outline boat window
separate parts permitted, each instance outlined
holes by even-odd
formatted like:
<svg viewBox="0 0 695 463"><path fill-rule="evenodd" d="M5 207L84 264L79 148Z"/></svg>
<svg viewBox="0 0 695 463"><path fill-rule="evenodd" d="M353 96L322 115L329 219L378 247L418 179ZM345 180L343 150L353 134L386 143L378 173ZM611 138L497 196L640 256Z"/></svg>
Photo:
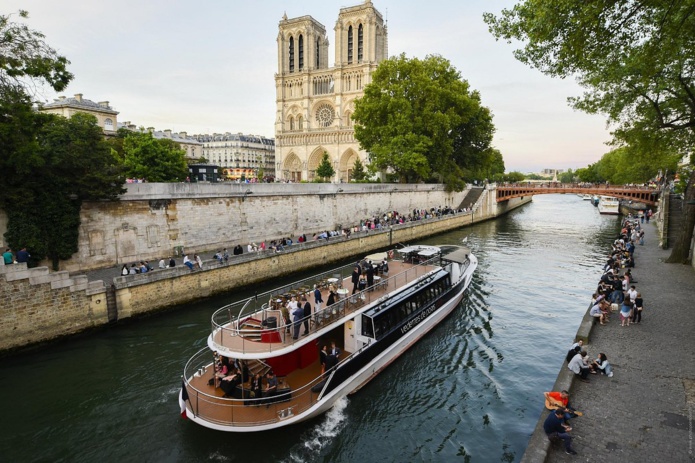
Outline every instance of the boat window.
<svg viewBox="0 0 695 463"><path fill-rule="evenodd" d="M374 338L373 321L370 317L363 315L362 318L362 322L361 324L362 328L361 333L362 335L367 337Z"/></svg>

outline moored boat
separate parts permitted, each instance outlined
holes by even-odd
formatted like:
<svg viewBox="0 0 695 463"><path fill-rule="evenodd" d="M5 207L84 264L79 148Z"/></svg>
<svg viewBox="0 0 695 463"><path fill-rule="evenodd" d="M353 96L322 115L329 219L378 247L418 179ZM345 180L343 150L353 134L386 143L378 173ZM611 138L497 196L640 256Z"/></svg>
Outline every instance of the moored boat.
<svg viewBox="0 0 695 463"><path fill-rule="evenodd" d="M363 258L361 269L371 266L369 281L373 284L352 293L352 273L357 265L350 265L303 280L219 309L212 315L212 329L205 348L195 354L184 367L183 384L179 399L185 416L196 423L212 429L235 432L261 431L282 427L318 416L331 408L338 399L358 390L446 317L460 303L477 267L477 259L467 248L456 246L409 246L396 251ZM286 307L305 297L310 300L313 310L309 316L289 322ZM333 292L330 305L319 310L314 307L314 288L318 289L323 300L328 302L329 291ZM231 372L225 373L221 363L230 363ZM335 347L335 352L328 348L320 355L323 346ZM258 377L266 377L259 388Z"/></svg>
<svg viewBox="0 0 695 463"><path fill-rule="evenodd" d="M594 206L597 207L600 201L600 197L597 195L592 195L591 201Z"/></svg>
<svg viewBox="0 0 695 463"><path fill-rule="evenodd" d="M616 197L605 196L601 195L599 201L598 208L600 214L617 215L619 214L619 201Z"/></svg>

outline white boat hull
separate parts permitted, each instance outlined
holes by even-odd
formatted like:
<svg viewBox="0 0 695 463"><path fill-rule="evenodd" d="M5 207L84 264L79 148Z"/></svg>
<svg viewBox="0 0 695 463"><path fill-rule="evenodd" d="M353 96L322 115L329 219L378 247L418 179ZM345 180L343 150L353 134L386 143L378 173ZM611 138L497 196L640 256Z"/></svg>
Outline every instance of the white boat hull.
<svg viewBox="0 0 695 463"><path fill-rule="evenodd" d="M251 426L234 426L216 423L194 416L192 409L185 403L187 418L196 423L212 429L230 432L255 432L271 430L308 420L323 414L331 408L339 399L360 389L420 339L435 327L455 309L463 299L465 292L472 280L473 273L477 265L477 259L472 256L471 268L460 277L466 281L461 285L461 290L420 323L416 325L357 372L323 397L313 406L298 414L276 422ZM180 392L179 397L180 405L184 405Z"/></svg>

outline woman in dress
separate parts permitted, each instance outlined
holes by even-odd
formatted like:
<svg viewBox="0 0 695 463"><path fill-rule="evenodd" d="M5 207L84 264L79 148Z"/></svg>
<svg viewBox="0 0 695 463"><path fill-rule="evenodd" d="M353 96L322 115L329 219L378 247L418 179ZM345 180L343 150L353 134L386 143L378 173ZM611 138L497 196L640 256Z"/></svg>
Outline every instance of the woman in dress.
<svg viewBox="0 0 695 463"><path fill-rule="evenodd" d="M632 313L633 303L630 298L626 297L623 302L621 306L620 312L621 326L629 326L631 318Z"/></svg>
<svg viewBox="0 0 695 463"><path fill-rule="evenodd" d="M125 264L124 264L121 270L121 275L124 276L125 276L129 274L129 270L127 265Z"/></svg>

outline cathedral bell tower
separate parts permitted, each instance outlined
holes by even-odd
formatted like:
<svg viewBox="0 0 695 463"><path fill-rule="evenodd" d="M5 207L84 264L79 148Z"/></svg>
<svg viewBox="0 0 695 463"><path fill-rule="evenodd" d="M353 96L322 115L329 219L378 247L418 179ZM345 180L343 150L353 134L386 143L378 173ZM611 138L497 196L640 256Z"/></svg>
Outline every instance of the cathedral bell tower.
<svg viewBox="0 0 695 463"><path fill-rule="evenodd" d="M350 116L354 110L354 101L361 96L379 62L388 57L387 30L382 17L369 0L362 4L341 9L335 27L335 65L329 68L328 43L325 27L309 15L288 20L286 13L279 24L278 43L278 71L276 75L276 118L275 122L276 152L276 178L287 181L313 180L316 176L315 170L327 152L337 174L331 180L335 182L348 181L356 158L367 164L367 153L360 150L356 140Z"/></svg>

